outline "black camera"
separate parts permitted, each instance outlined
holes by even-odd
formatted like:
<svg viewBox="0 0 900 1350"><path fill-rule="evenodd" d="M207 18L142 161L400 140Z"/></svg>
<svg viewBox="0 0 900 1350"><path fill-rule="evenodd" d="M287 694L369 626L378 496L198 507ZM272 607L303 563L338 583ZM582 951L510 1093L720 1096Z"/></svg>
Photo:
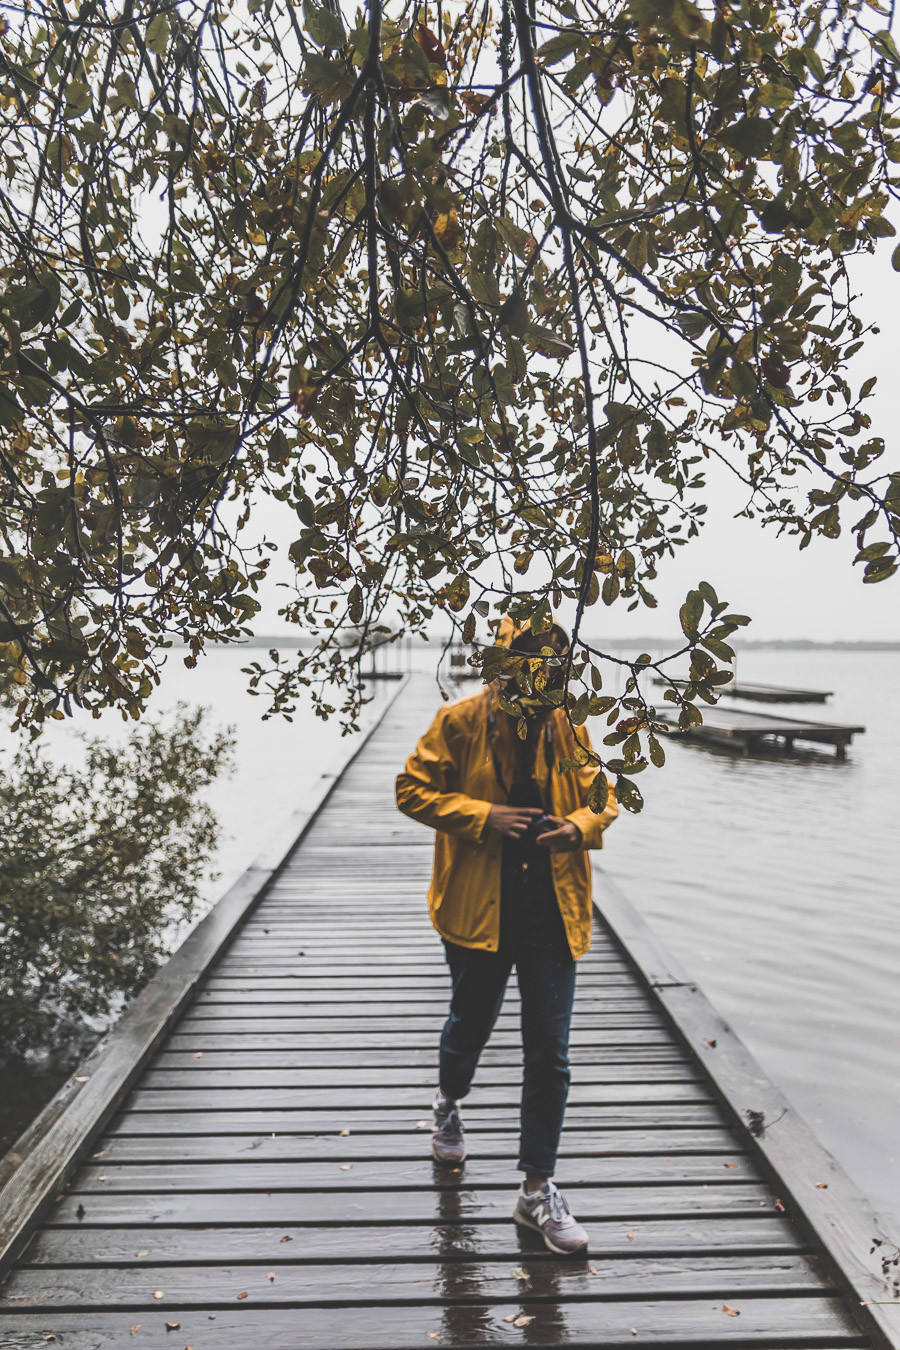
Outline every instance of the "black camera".
<svg viewBox="0 0 900 1350"><path fill-rule="evenodd" d="M556 829L557 827L553 819L544 812L541 815L531 820L526 833L525 838L530 841L534 841L540 836Z"/></svg>

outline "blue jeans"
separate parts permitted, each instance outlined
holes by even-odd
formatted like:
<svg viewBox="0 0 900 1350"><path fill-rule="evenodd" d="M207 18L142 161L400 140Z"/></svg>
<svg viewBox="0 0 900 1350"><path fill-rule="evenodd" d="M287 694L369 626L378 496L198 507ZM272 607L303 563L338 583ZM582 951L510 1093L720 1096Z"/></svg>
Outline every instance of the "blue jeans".
<svg viewBox="0 0 900 1350"><path fill-rule="evenodd" d="M569 1031L575 986L575 969L549 873L549 866L528 868L504 866L499 949L495 953L443 941L452 981L451 1007L440 1040L439 1081L442 1092L457 1101L468 1094L480 1055L496 1022L512 966L516 968L520 996L524 1070L520 1118L519 1170L548 1178L554 1174L570 1079ZM528 870L539 874L530 883Z"/></svg>

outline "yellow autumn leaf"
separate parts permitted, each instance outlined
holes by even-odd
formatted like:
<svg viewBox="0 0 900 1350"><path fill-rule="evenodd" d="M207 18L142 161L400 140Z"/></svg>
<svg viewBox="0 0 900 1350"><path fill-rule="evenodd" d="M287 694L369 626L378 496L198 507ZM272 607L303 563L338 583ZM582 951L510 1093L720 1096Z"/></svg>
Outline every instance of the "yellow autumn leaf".
<svg viewBox="0 0 900 1350"><path fill-rule="evenodd" d="M438 214L434 222L434 233L436 238L445 249L450 250L455 248L459 239L459 225L458 212L452 208L449 212Z"/></svg>

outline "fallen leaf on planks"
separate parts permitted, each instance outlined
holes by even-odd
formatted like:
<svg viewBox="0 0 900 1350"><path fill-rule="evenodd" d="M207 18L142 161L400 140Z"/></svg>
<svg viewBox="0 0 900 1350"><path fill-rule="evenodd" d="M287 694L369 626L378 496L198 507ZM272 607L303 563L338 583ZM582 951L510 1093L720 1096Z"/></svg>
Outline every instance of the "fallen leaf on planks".
<svg viewBox="0 0 900 1350"><path fill-rule="evenodd" d="M345 1171L352 1170L353 1164L348 1163L340 1165L340 1170Z"/></svg>
<svg viewBox="0 0 900 1350"><path fill-rule="evenodd" d="M203 1052L197 1052L193 1053L192 1058L197 1059L201 1058L203 1056Z"/></svg>
<svg viewBox="0 0 900 1350"><path fill-rule="evenodd" d="M628 1241L634 1240L636 1235L634 1231L628 1231L625 1236Z"/></svg>
<svg viewBox="0 0 900 1350"><path fill-rule="evenodd" d="M529 1325L535 1319L535 1315L520 1315L514 1319L513 1325L517 1327L524 1327Z"/></svg>
<svg viewBox="0 0 900 1350"><path fill-rule="evenodd" d="M141 1258L146 1256L150 1254L150 1249L144 1249L139 1251L135 1254L137 1258Z"/></svg>
<svg viewBox="0 0 900 1350"><path fill-rule="evenodd" d="M726 1162L723 1166L727 1169L734 1169L736 1166L736 1164L732 1162Z"/></svg>
<svg viewBox="0 0 900 1350"><path fill-rule="evenodd" d="M776 1198L774 1203L777 1210L782 1213L786 1212L785 1207L780 1198Z"/></svg>
<svg viewBox="0 0 900 1350"><path fill-rule="evenodd" d="M816 1183L816 1189L828 1189L828 1183L824 1183L820 1182L821 1183Z"/></svg>
<svg viewBox="0 0 900 1350"><path fill-rule="evenodd" d="M284 1243L288 1242L293 1241L292 1236L288 1235L284 1235L279 1239L280 1243Z"/></svg>
<svg viewBox="0 0 900 1350"><path fill-rule="evenodd" d="M740 1311L726 1304L722 1304L722 1310L727 1316L736 1317L740 1315Z"/></svg>
<svg viewBox="0 0 900 1350"><path fill-rule="evenodd" d="M156 1290L153 1295L154 1299L161 1300L164 1296L164 1291L160 1290Z"/></svg>
<svg viewBox="0 0 900 1350"><path fill-rule="evenodd" d="M55 1334L51 1333L47 1333L42 1339L46 1342L50 1341L54 1341L57 1339Z"/></svg>
<svg viewBox="0 0 900 1350"><path fill-rule="evenodd" d="M74 1081L81 1083L89 1081L89 1076L80 1075L82 1076L74 1076Z"/></svg>
<svg viewBox="0 0 900 1350"><path fill-rule="evenodd" d="M512 1277L518 1280L528 1280L530 1277L529 1272L522 1267L511 1268L511 1273Z"/></svg>
<svg viewBox="0 0 900 1350"><path fill-rule="evenodd" d="M248 1291L242 1291L237 1294L236 1299L241 1300L248 1298Z"/></svg>
<svg viewBox="0 0 900 1350"><path fill-rule="evenodd" d="M351 1132L349 1127L344 1127L339 1133L340 1137L345 1137L349 1136Z"/></svg>
<svg viewBox="0 0 900 1350"><path fill-rule="evenodd" d="M588 1267L590 1275L596 1275L597 1273L595 1268L592 1265Z"/></svg>
<svg viewBox="0 0 900 1350"><path fill-rule="evenodd" d="M180 1329L180 1325L181 1325L179 1321L169 1322L167 1321L165 1324L166 1330L169 1331Z"/></svg>
<svg viewBox="0 0 900 1350"><path fill-rule="evenodd" d="M710 1048L716 1048L717 1044L716 1038L705 1038L705 1044Z"/></svg>
<svg viewBox="0 0 900 1350"><path fill-rule="evenodd" d="M424 1129L428 1127L428 1122L424 1120L420 1120L415 1123L415 1129Z"/></svg>
<svg viewBox="0 0 900 1350"><path fill-rule="evenodd" d="M267 1275L267 1279L271 1282L275 1282L275 1276L274 1272L269 1272Z"/></svg>
<svg viewBox="0 0 900 1350"><path fill-rule="evenodd" d="M427 1334L429 1339L440 1344L441 1338L439 1334L433 1331L429 1331Z"/></svg>
<svg viewBox="0 0 900 1350"><path fill-rule="evenodd" d="M130 1328L129 1334L133 1337L140 1328L141 1324L136 1324Z"/></svg>

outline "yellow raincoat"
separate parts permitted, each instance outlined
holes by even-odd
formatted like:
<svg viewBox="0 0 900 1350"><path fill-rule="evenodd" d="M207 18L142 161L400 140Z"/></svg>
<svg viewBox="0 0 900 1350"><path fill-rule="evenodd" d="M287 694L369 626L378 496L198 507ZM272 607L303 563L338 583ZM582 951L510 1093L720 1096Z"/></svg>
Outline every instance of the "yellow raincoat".
<svg viewBox="0 0 900 1350"><path fill-rule="evenodd" d="M442 937L464 947L498 950L499 932L502 836L485 827L492 804L506 804L507 796L495 770L494 752L504 761L502 742L508 734L515 735L513 720L501 710L490 716L497 703L497 685L441 708L397 778L396 797L399 810L435 829L434 865L428 896L432 922ZM589 948L592 922L590 865L586 850L601 847L603 831L619 812L612 795L601 816L586 807L588 788L597 770L593 765L561 774L555 764L574 754L574 736L562 709L548 713L553 765L549 764L544 734L539 737L534 772L547 812L574 822L584 836L581 849L550 854L554 886L573 958L580 958ZM581 728L580 736L587 745L587 733Z"/></svg>

